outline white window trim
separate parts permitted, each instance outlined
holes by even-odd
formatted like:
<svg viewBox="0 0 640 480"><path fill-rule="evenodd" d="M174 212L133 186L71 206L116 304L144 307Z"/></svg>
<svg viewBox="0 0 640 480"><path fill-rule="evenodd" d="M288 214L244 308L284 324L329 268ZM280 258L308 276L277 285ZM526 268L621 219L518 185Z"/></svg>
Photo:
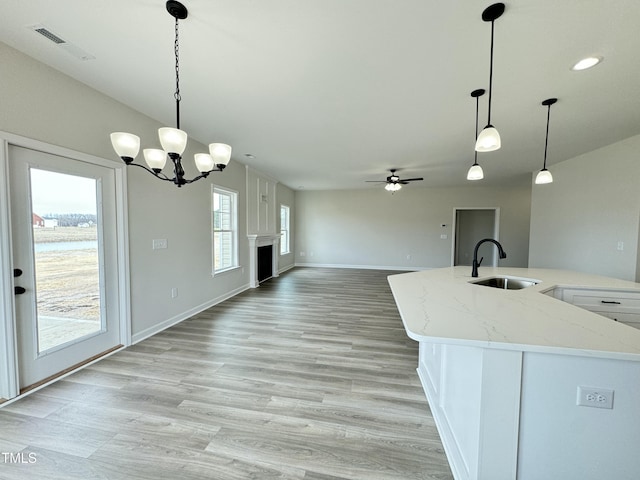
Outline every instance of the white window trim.
<svg viewBox="0 0 640 480"><path fill-rule="evenodd" d="M211 228L210 230L212 246L211 250L212 256L211 271L213 276L219 275L240 268L239 261L239 255L238 251L239 247L238 234L238 213L239 192L219 185L212 184L211 189ZM216 247L215 243L214 206L214 194L217 192L224 194L233 195L232 229L233 237L233 258L231 266L215 270L215 251Z"/></svg>
<svg viewBox="0 0 640 480"><path fill-rule="evenodd" d="M279 254L282 256L291 254L291 207L285 204L280 204L280 220L282 217L282 209L283 207L287 209L287 217L288 223L286 231L287 231L287 241L286 243L287 247L287 251L283 252L279 247ZM281 234L280 245L283 245L284 243L282 239L282 235ZM281 222L280 223L280 233L283 230Z"/></svg>

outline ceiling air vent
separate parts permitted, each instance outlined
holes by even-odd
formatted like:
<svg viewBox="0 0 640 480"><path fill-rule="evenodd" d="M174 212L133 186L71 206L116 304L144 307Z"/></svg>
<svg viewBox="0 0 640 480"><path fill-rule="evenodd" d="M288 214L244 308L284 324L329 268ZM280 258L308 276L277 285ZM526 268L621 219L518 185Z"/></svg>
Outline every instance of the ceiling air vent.
<svg viewBox="0 0 640 480"><path fill-rule="evenodd" d="M42 35L53 42L57 44L61 44L66 43L66 42L56 35L49 31L49 30L42 26L38 26L37 28L34 28L34 31Z"/></svg>
<svg viewBox="0 0 640 480"><path fill-rule="evenodd" d="M43 36L75 57L83 61L94 59L96 58L87 52L76 46L64 40L42 24L29 26L28 28Z"/></svg>

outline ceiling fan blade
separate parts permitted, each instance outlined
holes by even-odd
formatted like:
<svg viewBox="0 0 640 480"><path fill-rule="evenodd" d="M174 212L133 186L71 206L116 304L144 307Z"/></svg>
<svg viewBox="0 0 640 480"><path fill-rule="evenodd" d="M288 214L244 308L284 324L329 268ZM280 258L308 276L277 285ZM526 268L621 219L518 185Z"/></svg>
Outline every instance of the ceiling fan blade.
<svg viewBox="0 0 640 480"><path fill-rule="evenodd" d="M386 180L381 180L379 181L365 181L365 183L386 183Z"/></svg>
<svg viewBox="0 0 640 480"><path fill-rule="evenodd" d="M403 179L402 182L421 181L424 179L422 177L418 178L413 178L407 179Z"/></svg>

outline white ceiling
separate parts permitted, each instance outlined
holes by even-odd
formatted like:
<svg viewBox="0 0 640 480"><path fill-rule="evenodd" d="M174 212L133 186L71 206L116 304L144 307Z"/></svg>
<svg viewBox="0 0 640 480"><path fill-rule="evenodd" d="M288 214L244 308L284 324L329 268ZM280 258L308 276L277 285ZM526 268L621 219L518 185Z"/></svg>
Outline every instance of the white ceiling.
<svg viewBox="0 0 640 480"><path fill-rule="evenodd" d="M492 3L473 0L184 0L190 17L180 22L181 127L193 138L205 144L216 141L233 145L233 159L246 163L296 189L380 188L364 180L385 179L389 168L398 168L401 177L425 177L425 181L408 188L467 185L466 173L473 160L475 101L469 93L476 88L488 88L490 24L481 21L481 12ZM496 23L492 122L501 133L503 149L478 155L486 174L482 185L509 185L530 181L530 173L542 167L547 110L540 103L551 96L560 99L552 108L548 159L549 165L640 133L640 33L640 2L636 0L512 0ZM173 39L174 19L166 12L164 0L1 0L0 40L19 50L168 125L175 124ZM83 62L26 27L40 23L60 37L96 57ZM604 56L604 62L592 69L578 73L569 69L577 60L590 55ZM486 123L488 94L480 103L480 127ZM157 139L142 139L143 145L157 145Z"/></svg>

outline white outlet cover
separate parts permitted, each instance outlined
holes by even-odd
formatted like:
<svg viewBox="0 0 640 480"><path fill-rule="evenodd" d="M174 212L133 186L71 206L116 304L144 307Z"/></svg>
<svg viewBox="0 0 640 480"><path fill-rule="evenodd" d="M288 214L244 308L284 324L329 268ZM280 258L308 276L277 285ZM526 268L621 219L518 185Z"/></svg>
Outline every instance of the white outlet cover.
<svg viewBox="0 0 640 480"><path fill-rule="evenodd" d="M613 409L613 404L614 390L610 389L595 387L578 386L577 391L577 405L598 408Z"/></svg>

